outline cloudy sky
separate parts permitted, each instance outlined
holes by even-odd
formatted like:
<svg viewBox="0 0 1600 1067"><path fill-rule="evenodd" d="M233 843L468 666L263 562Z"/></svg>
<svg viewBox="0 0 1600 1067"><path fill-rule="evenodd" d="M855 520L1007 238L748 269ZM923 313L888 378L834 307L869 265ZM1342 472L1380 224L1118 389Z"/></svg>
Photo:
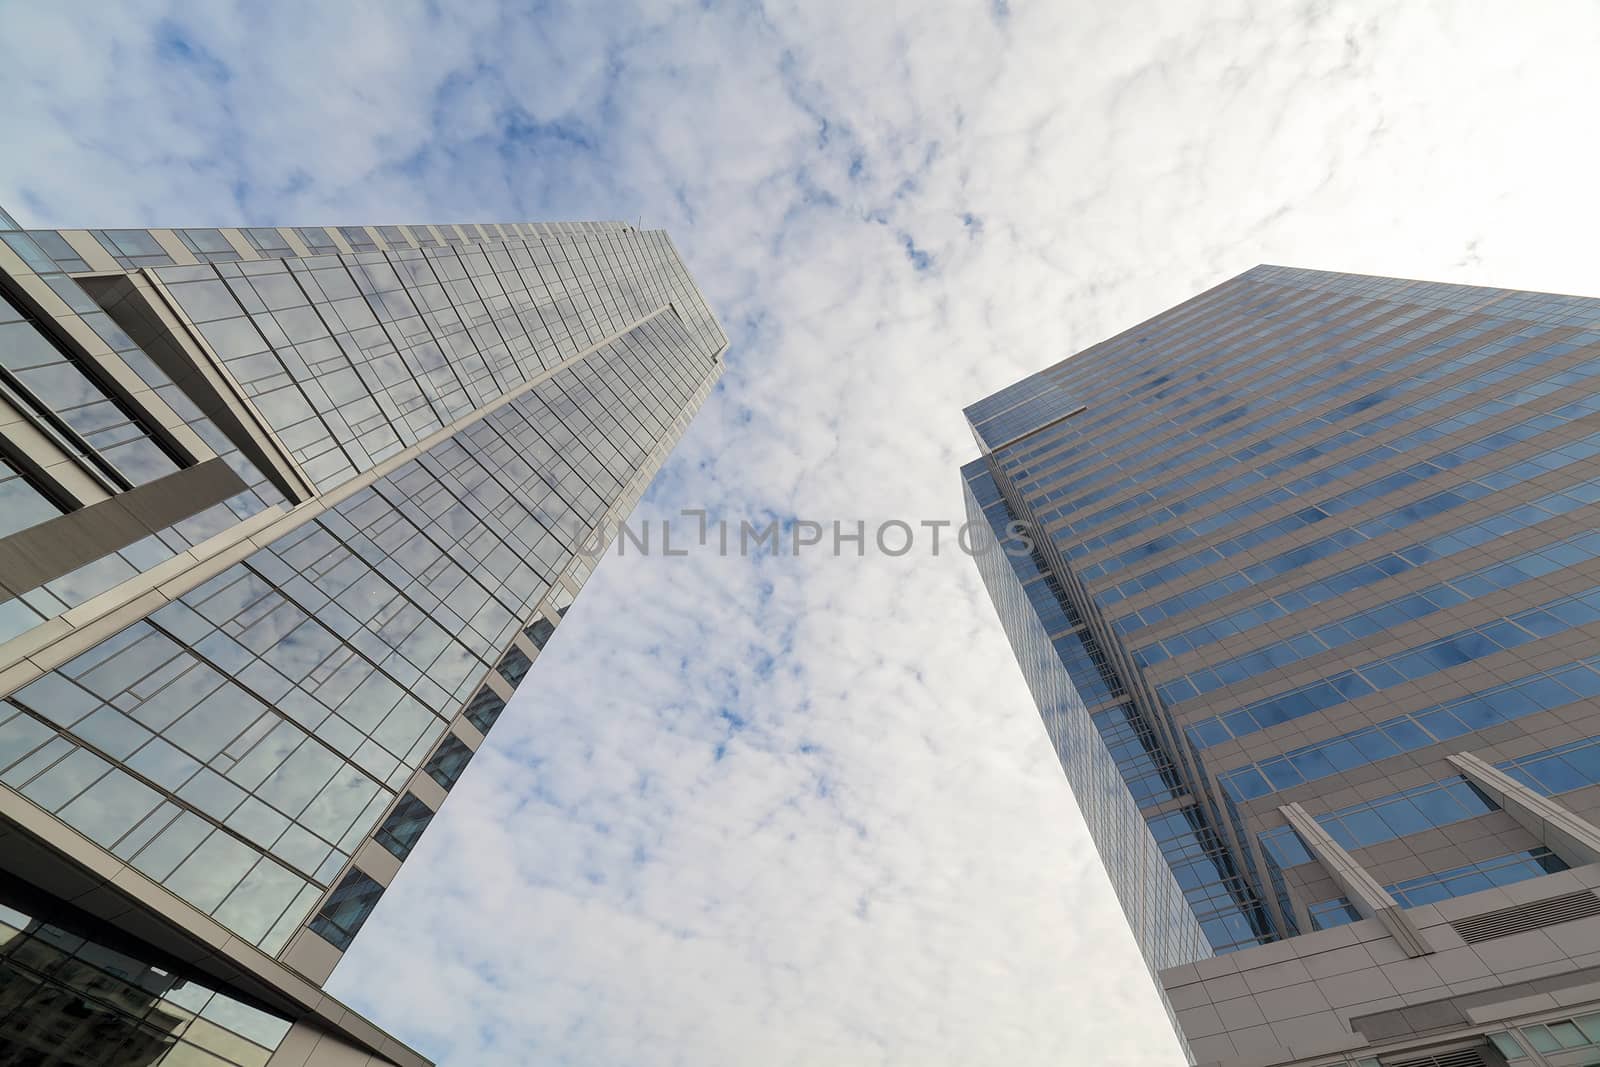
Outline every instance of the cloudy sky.
<svg viewBox="0 0 1600 1067"><path fill-rule="evenodd" d="M959 464L975 455L961 406L1260 261L1600 295L1594 126L1600 10L1595 4L1122 2L556 3L61 4L0 0L1 202L33 226L213 225L619 218L669 230L733 340L728 373L635 519L694 505L731 518L960 519ZM905 557L608 559L330 985L336 993L444 1064L1173 1064L1178 1054L970 560L924 546Z"/></svg>

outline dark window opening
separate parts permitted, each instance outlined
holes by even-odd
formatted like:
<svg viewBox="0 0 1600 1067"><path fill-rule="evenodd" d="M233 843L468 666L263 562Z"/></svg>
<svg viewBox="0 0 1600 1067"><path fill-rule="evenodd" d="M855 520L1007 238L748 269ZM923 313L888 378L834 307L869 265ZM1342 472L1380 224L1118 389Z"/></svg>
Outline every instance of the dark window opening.
<svg viewBox="0 0 1600 1067"><path fill-rule="evenodd" d="M506 653L497 668L499 672L513 687L517 686L526 675L531 667L531 659L517 647L513 646Z"/></svg>
<svg viewBox="0 0 1600 1067"><path fill-rule="evenodd" d="M407 792L384 821L374 836L375 840L399 859L404 860L417 842L433 816L435 812L414 795Z"/></svg>
<svg viewBox="0 0 1600 1067"><path fill-rule="evenodd" d="M542 650L552 636L555 628L554 624L544 618L539 618L533 624L526 628L525 633L537 648Z"/></svg>
<svg viewBox="0 0 1600 1067"><path fill-rule="evenodd" d="M482 733L486 734L496 721L505 708L505 702L490 688L484 686L465 709L465 717Z"/></svg>
<svg viewBox="0 0 1600 1067"><path fill-rule="evenodd" d="M330 894L309 924L309 928L341 950L346 950L382 895L383 887L359 869L352 869L336 889Z"/></svg>
<svg viewBox="0 0 1600 1067"><path fill-rule="evenodd" d="M473 751L458 738L452 734L447 736L424 767L424 771L442 788L449 791L458 780L472 757Z"/></svg>

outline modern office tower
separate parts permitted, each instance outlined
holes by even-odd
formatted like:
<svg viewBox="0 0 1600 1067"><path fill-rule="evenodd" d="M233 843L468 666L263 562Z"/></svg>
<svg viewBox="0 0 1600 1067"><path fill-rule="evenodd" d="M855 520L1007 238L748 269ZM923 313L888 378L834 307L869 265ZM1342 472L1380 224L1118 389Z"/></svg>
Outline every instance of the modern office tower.
<svg viewBox="0 0 1600 1067"><path fill-rule="evenodd" d="M719 376L726 340L665 235L614 223L140 230L27 230L0 216L0 1064L415 1065L426 1061L320 990L591 572L584 538L628 513Z"/></svg>
<svg viewBox="0 0 1600 1067"><path fill-rule="evenodd" d="M968 511L985 543L978 564L1134 933L1194 1061L1233 1065L1560 1067L1600 1063L1600 485L1600 300L1260 266L966 409L983 457L963 468Z"/></svg>

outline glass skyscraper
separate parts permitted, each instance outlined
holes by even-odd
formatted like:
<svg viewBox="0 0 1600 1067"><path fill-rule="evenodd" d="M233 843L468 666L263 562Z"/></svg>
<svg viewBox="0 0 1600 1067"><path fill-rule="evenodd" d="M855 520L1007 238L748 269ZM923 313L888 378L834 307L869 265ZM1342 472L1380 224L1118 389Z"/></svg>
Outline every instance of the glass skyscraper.
<svg viewBox="0 0 1600 1067"><path fill-rule="evenodd" d="M1600 300L1260 266L965 409L982 457L962 469L969 518L986 538L978 564L1115 889L1193 1062L1236 1065L1559 1065L1600 1063L1600 520Z"/></svg>
<svg viewBox="0 0 1600 1067"><path fill-rule="evenodd" d="M0 1050L0 1064L412 1065L427 1062L320 990L591 573L584 543L629 512L719 377L726 339L665 234L618 223L28 231L0 212Z"/></svg>

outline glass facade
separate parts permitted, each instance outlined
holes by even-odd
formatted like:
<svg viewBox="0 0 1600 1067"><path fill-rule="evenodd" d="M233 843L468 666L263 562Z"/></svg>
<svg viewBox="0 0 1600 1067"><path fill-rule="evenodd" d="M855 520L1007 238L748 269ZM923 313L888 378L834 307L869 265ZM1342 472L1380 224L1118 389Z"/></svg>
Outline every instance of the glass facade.
<svg viewBox="0 0 1600 1067"><path fill-rule="evenodd" d="M0 369L11 428L0 428L0 488L9 506L0 533L0 661L10 685L0 703L0 782L69 831L80 862L102 852L276 963L320 981L351 939L453 785L593 568L578 549L591 532L628 513L717 380L726 340L665 235L611 222L490 226L420 226L0 232Z"/></svg>
<svg viewBox="0 0 1600 1067"><path fill-rule="evenodd" d="M1019 548L1007 535L1011 516L982 462L963 468L966 506L976 559L1064 770L1082 804L1087 824L1151 972L1205 956L1210 952L1197 901L1232 881L1229 855L1204 824L1151 818L1179 781L1162 756L1159 745L1136 724L1092 669L1069 673L1050 630L1071 630L1065 606L1039 569L1037 558ZM1241 919L1224 894L1220 909L1206 909L1204 921L1223 928ZM1153 779L1170 792L1138 802L1128 783ZM1079 665L1093 664L1092 646L1075 646ZM1080 677L1089 697L1077 687Z"/></svg>
<svg viewBox="0 0 1600 1067"><path fill-rule="evenodd" d="M140 958L120 949L67 909L45 909L17 894L0 887L0 1061L8 1064L123 1065L130 1067L196 1065L264 1067L290 1030L289 1020L217 990L169 959Z"/></svg>
<svg viewBox="0 0 1600 1067"><path fill-rule="evenodd" d="M1592 718L1600 708L1600 539L1600 300L1260 266L965 409L983 458L962 468L970 510L985 533L1032 545L1029 554L978 563L1028 679L1044 670L1026 635L1042 628L1056 669L1068 675L1092 717L1114 706L1117 735L1105 755L1157 843L1165 872L1118 863L1101 840L1099 793L1082 785L1071 764L1085 758L1051 734L1113 877L1158 886L1170 872L1206 938L1199 954L1231 952L1355 921L1366 913L1330 889L1332 874L1289 826L1281 805L1298 804L1402 911L1590 863L1526 818L1516 819L1446 757L1469 753L1582 821L1600 814L1600 738ZM1149 959L1151 933L1130 914Z"/></svg>

